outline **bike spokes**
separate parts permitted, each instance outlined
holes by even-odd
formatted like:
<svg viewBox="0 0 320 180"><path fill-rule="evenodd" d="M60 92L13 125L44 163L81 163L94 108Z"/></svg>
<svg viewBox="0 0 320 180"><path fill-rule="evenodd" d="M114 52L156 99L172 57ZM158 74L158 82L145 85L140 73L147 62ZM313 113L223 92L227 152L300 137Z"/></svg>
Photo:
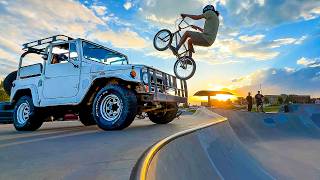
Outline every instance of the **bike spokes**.
<svg viewBox="0 0 320 180"><path fill-rule="evenodd" d="M160 31L159 31L154 38L154 46L157 50L162 51L166 50L171 44L172 40L172 36L170 31L165 29Z"/></svg>
<svg viewBox="0 0 320 180"><path fill-rule="evenodd" d="M174 71L177 77L181 78L182 79L187 79L191 78L194 74L196 69L196 65L193 59L189 57L182 57L177 60L174 66Z"/></svg>

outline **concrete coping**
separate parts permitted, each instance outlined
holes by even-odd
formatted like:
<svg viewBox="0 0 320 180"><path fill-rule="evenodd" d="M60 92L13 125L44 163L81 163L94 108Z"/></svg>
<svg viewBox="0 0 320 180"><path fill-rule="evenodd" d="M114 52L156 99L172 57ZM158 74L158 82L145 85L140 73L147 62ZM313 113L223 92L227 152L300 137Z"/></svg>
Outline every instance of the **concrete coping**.
<svg viewBox="0 0 320 180"><path fill-rule="evenodd" d="M195 132L209 127L226 121L228 119L227 118L220 116L222 117L216 117L214 121L210 123L203 125L198 126L193 128L182 131L167 137L159 141L147 149L138 160L136 164L132 170L130 177L130 180L146 180L149 167L153 159L158 152L165 146L171 142L178 138Z"/></svg>

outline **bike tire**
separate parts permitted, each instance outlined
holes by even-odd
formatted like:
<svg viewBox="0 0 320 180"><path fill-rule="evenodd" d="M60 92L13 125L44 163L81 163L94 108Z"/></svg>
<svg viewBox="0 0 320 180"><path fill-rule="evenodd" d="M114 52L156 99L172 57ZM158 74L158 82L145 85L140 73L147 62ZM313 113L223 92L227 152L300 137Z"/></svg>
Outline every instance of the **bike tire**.
<svg viewBox="0 0 320 180"><path fill-rule="evenodd" d="M163 29L159 31L154 37L153 42L154 48L158 50L159 51L164 51L168 49L172 42L172 33L167 29ZM159 45L157 43L157 38L158 38L160 34L162 34L163 33L167 33L170 37L169 41L167 41L167 44L163 47L159 47Z"/></svg>
<svg viewBox="0 0 320 180"><path fill-rule="evenodd" d="M196 68L196 64L195 62L191 57L185 56L186 57L182 57L177 60L174 65L174 72L177 78L178 77L179 79L186 80L187 80L191 78L195 74ZM178 72L178 68L179 64L183 63L183 61L188 61L192 64L189 65L189 64L186 66L191 66L191 72L186 75L187 76L182 76L181 73Z"/></svg>

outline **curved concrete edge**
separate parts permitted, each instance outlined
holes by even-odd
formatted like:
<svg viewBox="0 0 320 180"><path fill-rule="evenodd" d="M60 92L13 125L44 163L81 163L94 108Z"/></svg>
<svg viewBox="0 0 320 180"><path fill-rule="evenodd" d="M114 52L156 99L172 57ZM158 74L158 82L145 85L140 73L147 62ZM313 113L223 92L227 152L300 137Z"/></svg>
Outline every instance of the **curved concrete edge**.
<svg viewBox="0 0 320 180"><path fill-rule="evenodd" d="M218 117L212 117L213 121L213 122L203 125L199 126L186 130L177 133L167 137L161 140L150 147L146 150L138 160L136 164L132 170L130 177L130 180L146 180L149 167L153 159L160 150L165 146L171 142L178 138L201 130L220 123L227 121L227 118L220 116Z"/></svg>

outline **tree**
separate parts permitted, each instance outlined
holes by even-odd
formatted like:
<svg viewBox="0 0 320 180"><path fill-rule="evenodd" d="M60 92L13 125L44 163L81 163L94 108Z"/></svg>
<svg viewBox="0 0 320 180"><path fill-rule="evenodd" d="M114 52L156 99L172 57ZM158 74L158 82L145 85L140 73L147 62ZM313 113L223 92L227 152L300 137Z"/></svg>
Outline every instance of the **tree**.
<svg viewBox="0 0 320 180"><path fill-rule="evenodd" d="M283 98L282 97L279 97L277 98L278 104L283 104Z"/></svg>
<svg viewBox="0 0 320 180"><path fill-rule="evenodd" d="M8 101L9 99L9 97L6 93L3 88L3 81L0 81L0 102L3 101Z"/></svg>
<svg viewBox="0 0 320 180"><path fill-rule="evenodd" d="M265 104L269 104L270 103L269 98L265 97L264 98L264 102Z"/></svg>

